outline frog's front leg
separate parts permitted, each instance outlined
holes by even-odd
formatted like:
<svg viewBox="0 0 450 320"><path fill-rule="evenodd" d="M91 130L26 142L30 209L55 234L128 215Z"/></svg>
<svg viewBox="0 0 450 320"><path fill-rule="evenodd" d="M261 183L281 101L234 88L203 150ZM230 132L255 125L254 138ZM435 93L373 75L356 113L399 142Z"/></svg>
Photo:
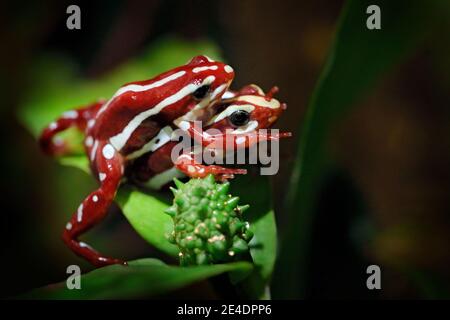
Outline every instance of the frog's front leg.
<svg viewBox="0 0 450 320"><path fill-rule="evenodd" d="M184 153L178 157L178 158L175 162L175 167L186 175L192 178L203 178L211 174L215 176L217 180L221 181L225 181L234 178L234 174L246 174L248 170L242 169L227 168L216 165L204 165L199 163L195 161L195 157L190 153Z"/></svg>
<svg viewBox="0 0 450 320"><path fill-rule="evenodd" d="M293 135L289 132L283 132L275 133L254 131L246 133L232 133L222 132L214 134L210 134L206 131L203 131L201 127L196 126L194 122L190 122L184 121L181 128L186 131L192 139L193 139L203 147L213 149L219 149L228 150L228 148L235 150L239 148L250 148L256 144L263 141L277 141L283 138L291 137Z"/></svg>
<svg viewBox="0 0 450 320"><path fill-rule="evenodd" d="M80 205L67 224L62 236L65 243L78 255L84 258L97 267L113 264L127 264L119 259L106 257L96 251L88 245L78 240L78 237L90 229L102 220L106 215L110 206L113 201L120 182L123 175L123 158L108 142L96 142L97 146L94 155L94 171L97 171L100 187L88 195Z"/></svg>

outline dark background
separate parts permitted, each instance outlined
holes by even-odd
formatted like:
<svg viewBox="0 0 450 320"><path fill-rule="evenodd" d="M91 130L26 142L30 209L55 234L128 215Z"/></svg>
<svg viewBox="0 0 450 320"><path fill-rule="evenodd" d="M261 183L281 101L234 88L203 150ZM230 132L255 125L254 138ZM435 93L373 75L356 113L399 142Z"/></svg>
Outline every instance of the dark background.
<svg viewBox="0 0 450 320"><path fill-rule="evenodd" d="M267 89L274 85L281 87L280 99L288 103L289 109L276 126L293 132L295 138L281 144L281 171L272 181L280 235L288 222L283 215L282 200L287 190L299 134L299 125L304 118L306 107L332 40L343 1L231 1L80 1L71 3L63 1L31 1L2 4L0 64L2 97L0 104L1 177L1 265L0 296L7 297L65 278L65 266L75 263L88 270L89 266L71 253L60 240L59 235L72 210L94 184L89 177L72 168L62 167L41 154L33 137L19 124L16 114L22 98L33 84L26 75L37 56L42 52L55 51L68 55L78 63L84 76L94 78L132 57L161 36L173 34L189 39L208 38L219 44L225 58L237 72L234 88L254 82ZM308 270L306 298L420 298L447 297L450 277L450 203L450 128L449 123L450 47L448 23L441 26L441 32L428 39L404 61L380 81L336 127L328 144L329 153L333 163L323 182L312 232L313 238ZM110 218L94 231L98 248L114 255L132 258L157 255L132 229L116 208ZM374 262L382 267L382 290L370 293L365 286L366 267ZM83 29L69 31L66 27L66 6L76 3L81 7ZM189 296L209 297L211 293L204 283L187 289ZM55 194L65 194L64 199L55 199Z"/></svg>

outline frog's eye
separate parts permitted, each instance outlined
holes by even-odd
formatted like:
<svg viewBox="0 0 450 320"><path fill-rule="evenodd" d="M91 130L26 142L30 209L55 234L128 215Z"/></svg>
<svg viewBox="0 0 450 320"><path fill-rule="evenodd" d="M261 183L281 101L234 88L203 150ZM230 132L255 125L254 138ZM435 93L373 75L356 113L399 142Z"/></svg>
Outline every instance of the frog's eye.
<svg viewBox="0 0 450 320"><path fill-rule="evenodd" d="M237 110L233 112L229 117L230 122L235 126L239 127L245 125L249 122L250 116L250 115L247 111L243 110Z"/></svg>
<svg viewBox="0 0 450 320"><path fill-rule="evenodd" d="M194 98L199 99L199 100L204 98L209 91L210 89L210 85L204 85L196 89L193 93Z"/></svg>

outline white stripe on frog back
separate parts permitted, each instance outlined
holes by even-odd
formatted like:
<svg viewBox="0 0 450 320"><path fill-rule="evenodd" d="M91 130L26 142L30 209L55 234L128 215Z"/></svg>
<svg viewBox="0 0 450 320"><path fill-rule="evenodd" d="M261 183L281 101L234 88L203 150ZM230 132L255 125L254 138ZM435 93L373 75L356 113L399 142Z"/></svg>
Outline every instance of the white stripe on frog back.
<svg viewBox="0 0 450 320"><path fill-rule="evenodd" d="M202 83L198 84L191 83L187 85L171 96L170 96L163 100L154 107L143 112L135 116L125 127L122 132L110 138L110 142L116 149L120 151L126 143L132 134L139 126L144 120L158 113L163 109L177 102L193 92L198 88L207 84L211 84L215 80L215 76L207 76Z"/></svg>
<svg viewBox="0 0 450 320"><path fill-rule="evenodd" d="M130 91L135 92L140 92L150 90L154 88L159 87L169 82L179 78L187 73L185 72L187 71L180 71L178 72L173 74L167 77L147 85L142 85L130 84L119 89L108 102L103 105L97 114L97 116L104 112L115 98L125 93Z"/></svg>
<svg viewBox="0 0 450 320"><path fill-rule="evenodd" d="M160 130L158 134L142 147L142 148L131 153L125 158L128 159L133 159L137 158L146 153L150 151L153 152L155 151L164 145L168 142L171 141L171 136L173 131L171 127L167 126Z"/></svg>
<svg viewBox="0 0 450 320"><path fill-rule="evenodd" d="M197 73L208 70L217 70L218 68L218 66L216 65L212 65L214 66L209 66L197 67L191 70L195 73Z"/></svg>

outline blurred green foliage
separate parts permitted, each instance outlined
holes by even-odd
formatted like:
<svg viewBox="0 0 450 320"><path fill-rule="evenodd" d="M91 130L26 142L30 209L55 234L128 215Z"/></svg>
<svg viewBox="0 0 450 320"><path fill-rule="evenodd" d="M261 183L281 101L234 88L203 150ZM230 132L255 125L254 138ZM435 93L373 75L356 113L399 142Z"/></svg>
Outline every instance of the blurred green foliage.
<svg viewBox="0 0 450 320"><path fill-rule="evenodd" d="M438 9L438 2L414 0L383 1L349 0L345 5L341 15L334 41L310 101L305 121L302 125L297 155L286 202L286 209L289 223L287 231L283 238L280 257L277 263L274 285L275 298L303 298L306 285L307 264L310 245L310 235L319 187L327 167L326 143L333 129L342 117L348 113L358 99L376 84L376 81L404 58L406 54L410 54L429 31L429 20ZM373 3L381 7L381 30L369 30L366 26L366 21L369 16L366 12L366 8Z"/></svg>

